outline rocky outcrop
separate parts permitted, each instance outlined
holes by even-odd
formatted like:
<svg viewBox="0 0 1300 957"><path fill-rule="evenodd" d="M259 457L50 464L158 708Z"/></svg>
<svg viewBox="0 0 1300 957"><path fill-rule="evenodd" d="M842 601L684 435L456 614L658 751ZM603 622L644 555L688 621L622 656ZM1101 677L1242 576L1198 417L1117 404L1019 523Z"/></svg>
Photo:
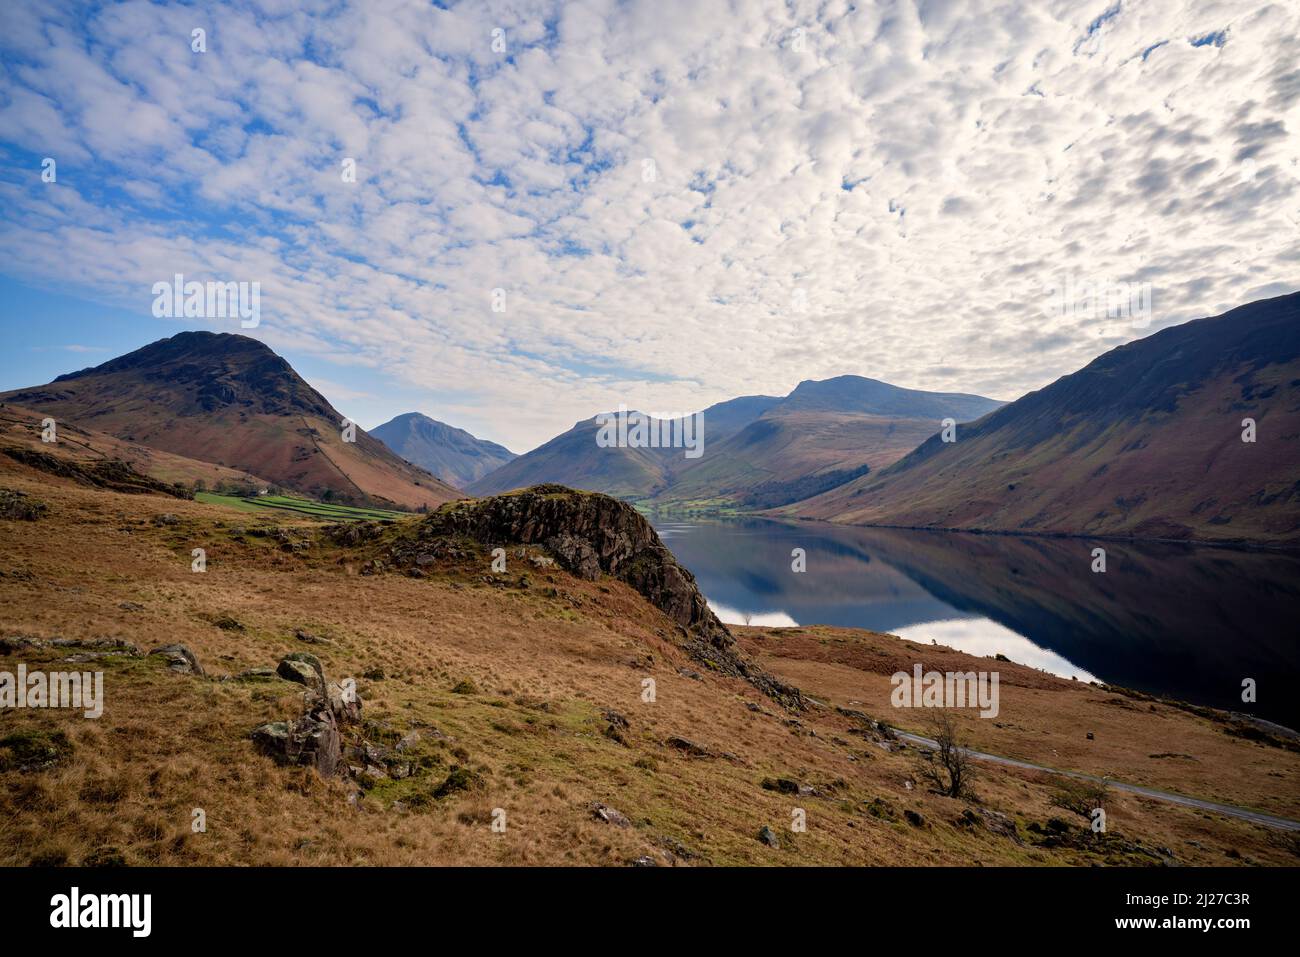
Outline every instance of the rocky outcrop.
<svg viewBox="0 0 1300 957"><path fill-rule="evenodd" d="M29 497L23 492L16 490L0 488L0 518L15 520L35 521L41 518L47 510L48 506L44 503Z"/></svg>
<svg viewBox="0 0 1300 957"><path fill-rule="evenodd" d="M171 671L182 674L193 674L201 677L205 675L205 671L194 653L184 645L176 644L169 644L152 649L148 655L161 657L167 662L167 666Z"/></svg>
<svg viewBox="0 0 1300 957"><path fill-rule="evenodd" d="M337 722L327 708L317 708L290 722L272 722L254 729L251 736L257 746L281 763L313 767L323 776L331 776L337 772L342 749Z"/></svg>
<svg viewBox="0 0 1300 957"><path fill-rule="evenodd" d="M163 494L184 499L193 498L193 492L180 484L168 484L138 472L127 462L116 460L84 462L25 447L3 447L0 451L16 461L35 469L57 476L67 478L85 486L132 494Z"/></svg>
<svg viewBox="0 0 1300 957"><path fill-rule="evenodd" d="M295 652L282 659L274 674L307 687L303 713L294 720L267 723L254 729L251 736L256 746L279 763L313 767L324 777L346 772L346 766L342 761L344 749L342 729L359 721L361 714L361 699L350 686L346 688L326 678L322 664L316 656L305 652Z"/></svg>
<svg viewBox="0 0 1300 957"><path fill-rule="evenodd" d="M591 581L605 573L626 582L680 626L679 643L696 659L718 672L744 678L770 696L791 707L803 707L798 690L779 681L739 653L733 636L708 606L691 573L677 562L650 524L631 506L607 495L575 491L559 485L539 485L532 488L490 498L449 503L417 524L416 540L394 548L393 560L400 566L419 556L424 540L467 537L485 545L530 544L544 546L568 572Z"/></svg>

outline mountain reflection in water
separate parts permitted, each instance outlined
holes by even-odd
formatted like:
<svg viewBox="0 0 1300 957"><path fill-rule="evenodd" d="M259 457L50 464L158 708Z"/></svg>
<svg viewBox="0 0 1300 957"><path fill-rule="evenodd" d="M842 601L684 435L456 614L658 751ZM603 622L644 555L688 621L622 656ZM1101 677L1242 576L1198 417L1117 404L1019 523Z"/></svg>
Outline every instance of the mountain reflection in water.
<svg viewBox="0 0 1300 957"><path fill-rule="evenodd" d="M704 594L723 621L778 626L825 624L887 632L919 642L935 641L978 655L1004 654L1010 659L1068 677L1096 679L1206 705L1250 713L1300 728L1300 698L1291 693L1297 679L1296 616L1300 608L1300 556L1181 545L856 528L815 523L782 523L763 520L689 521L651 517L676 558L694 573ZM1253 706L1240 701L1244 678L1256 679L1258 700ZM1091 572L1093 547L1107 549L1107 572ZM791 571L793 548L806 550L807 572Z"/></svg>

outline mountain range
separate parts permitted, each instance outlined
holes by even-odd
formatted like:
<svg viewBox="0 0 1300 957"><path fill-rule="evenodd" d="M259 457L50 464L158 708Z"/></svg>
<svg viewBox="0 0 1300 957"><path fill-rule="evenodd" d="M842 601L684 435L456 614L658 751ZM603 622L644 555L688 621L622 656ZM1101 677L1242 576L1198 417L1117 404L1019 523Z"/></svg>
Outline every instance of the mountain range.
<svg viewBox="0 0 1300 957"><path fill-rule="evenodd" d="M1008 404L975 395L913 390L858 376L803 381L788 396L745 395L702 410L702 454L691 459L683 448L608 447L598 442L599 417L588 418L523 456L413 411L353 437L339 411L260 341L238 335L187 331L41 386L0 393L2 432L28 440L42 417L53 416L76 456L122 458L161 481L265 483L322 500L420 509L460 498L549 483L608 493L650 508L754 511L833 523L978 531L1288 545L1300 544L1300 297L1300 293L1251 303L1221 315L1172 326L1107 352L1082 369Z"/></svg>
<svg viewBox="0 0 1300 957"><path fill-rule="evenodd" d="M868 378L848 375L827 380L801 382L787 397L746 396L713 405L700 412L703 430L702 455L690 459L681 448L610 448L597 444L598 417L578 422L572 429L467 487L473 495L493 494L548 481L628 498L650 506L767 508L804 498L895 461L940 428L942 419L970 420L1002 404L980 396L904 389Z"/></svg>

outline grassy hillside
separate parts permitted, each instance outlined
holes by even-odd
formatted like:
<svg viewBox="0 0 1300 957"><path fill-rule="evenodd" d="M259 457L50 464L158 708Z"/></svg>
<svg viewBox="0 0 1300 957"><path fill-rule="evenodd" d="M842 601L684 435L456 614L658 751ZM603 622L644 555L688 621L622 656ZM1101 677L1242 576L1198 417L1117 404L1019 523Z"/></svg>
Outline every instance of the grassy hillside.
<svg viewBox="0 0 1300 957"><path fill-rule="evenodd" d="M619 579L583 579L556 568L545 548L508 544L508 571L494 575L489 547L472 540L421 535L418 518L333 533L304 518L77 487L0 459L0 483L48 505L37 521L0 520L0 667L54 668L75 652L105 673L106 709L97 721L59 710L6 711L0 733L0 860L4 864L627 864L641 860L664 865L1295 864L1295 835L1213 814L1111 791L1108 834L1094 837L1069 804L1070 785L1053 775L988 765L967 800L942 797L919 783L920 752L871 719L924 733L923 715L890 709L887 672L910 663L987 669L991 662L871 633L830 629L735 629L741 650L809 695L808 711L787 711L744 679L718 674L685 652L677 624ZM1233 734L1230 721L1001 663L1003 715L998 721L962 720L976 744L1037 762L1081 769L1300 817L1295 750ZM252 728L301 713L304 687L265 671L296 650L316 654L331 680L354 677L364 706L355 733L375 749L354 759L374 766L358 776L323 778L309 768L280 766L254 748ZM193 649L207 676L173 672L163 657L17 641L13 638L129 641L144 651L174 641ZM417 542L426 556L399 570L388 562L390 548ZM207 572L192 573L190 551L207 549ZM795 807L807 814L807 832L789 830ZM190 829L195 807L206 812L207 832ZM597 816L596 802L620 812L612 823ZM506 814L503 833L491 828L497 809ZM642 698L647 677L656 683L653 701ZM767 825L779 847L757 839Z"/></svg>

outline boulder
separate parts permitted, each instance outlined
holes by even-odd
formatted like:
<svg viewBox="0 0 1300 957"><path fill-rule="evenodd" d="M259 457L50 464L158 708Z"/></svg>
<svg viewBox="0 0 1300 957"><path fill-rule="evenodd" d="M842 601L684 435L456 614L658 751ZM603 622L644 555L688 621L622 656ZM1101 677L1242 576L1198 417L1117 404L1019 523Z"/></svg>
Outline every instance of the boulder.
<svg viewBox="0 0 1300 957"><path fill-rule="evenodd" d="M331 776L338 770L341 751L341 741L336 723L329 711L316 711L289 722L274 722L260 726L251 733L254 743L264 752L282 764L314 767L322 776Z"/></svg>
<svg viewBox="0 0 1300 957"><path fill-rule="evenodd" d="M308 644L331 644L329 640L309 632L301 628L295 629L294 637L298 640Z"/></svg>
<svg viewBox="0 0 1300 957"><path fill-rule="evenodd" d="M163 657L169 670L181 674L193 674L199 676L204 676L205 672L194 653L184 645L178 644L170 644L153 648L148 655Z"/></svg>
<svg viewBox="0 0 1300 957"><path fill-rule="evenodd" d="M667 739L666 744L693 757L714 757L713 752L709 749L688 739L675 736Z"/></svg>
<svg viewBox="0 0 1300 957"><path fill-rule="evenodd" d="M322 664L317 657L307 652L294 652L282 658L277 667L277 673L284 679L302 684L320 693L324 693L326 685Z"/></svg>
<svg viewBox="0 0 1300 957"><path fill-rule="evenodd" d="M761 787L765 790L775 791L786 794L798 794L802 791L799 783L791 779L780 778L776 779L766 778L761 783Z"/></svg>
<svg viewBox="0 0 1300 957"><path fill-rule="evenodd" d="M599 821L611 824L617 827L624 828L631 826L631 821L627 816L603 803L597 802L590 805L593 818Z"/></svg>
<svg viewBox="0 0 1300 957"><path fill-rule="evenodd" d="M758 833L758 840L762 843L773 848L779 848L780 844L778 836L775 830L769 826L764 825Z"/></svg>
<svg viewBox="0 0 1300 957"><path fill-rule="evenodd" d="M361 699L354 689L349 690L335 682L328 682L326 686L326 703L330 711L335 717L339 724L344 725L354 723L360 720L362 705Z"/></svg>

